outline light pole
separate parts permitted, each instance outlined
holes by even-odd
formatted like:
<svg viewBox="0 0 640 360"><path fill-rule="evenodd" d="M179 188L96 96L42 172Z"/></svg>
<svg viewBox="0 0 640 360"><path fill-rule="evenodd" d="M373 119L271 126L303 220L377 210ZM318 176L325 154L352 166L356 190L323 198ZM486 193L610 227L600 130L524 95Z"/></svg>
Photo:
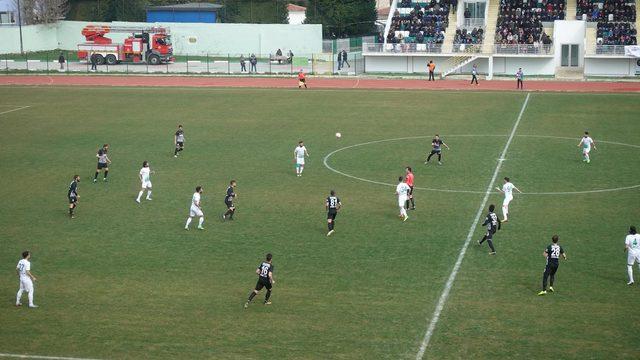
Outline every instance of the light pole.
<svg viewBox="0 0 640 360"><path fill-rule="evenodd" d="M21 11L21 4L20 0L17 1L18 11L18 20L19 26L20 46L20 53L22 54L24 53L23 48L23 41L22 30Z"/></svg>

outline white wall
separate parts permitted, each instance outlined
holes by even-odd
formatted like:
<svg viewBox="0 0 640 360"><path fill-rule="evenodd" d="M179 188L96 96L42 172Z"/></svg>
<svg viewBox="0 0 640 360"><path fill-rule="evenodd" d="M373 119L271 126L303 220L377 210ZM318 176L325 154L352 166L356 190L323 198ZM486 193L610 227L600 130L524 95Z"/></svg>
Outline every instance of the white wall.
<svg viewBox="0 0 640 360"><path fill-rule="evenodd" d="M584 48L586 28L586 21L570 20L554 20L553 42L555 51L555 66L561 66L561 45L566 44L579 44L579 65L580 67L584 66Z"/></svg>
<svg viewBox="0 0 640 360"><path fill-rule="evenodd" d="M584 69L585 75L597 75L620 76L635 76L636 66L636 61L640 61L640 59L628 58L617 58L613 59L599 58L585 58L585 67Z"/></svg>
<svg viewBox="0 0 640 360"><path fill-rule="evenodd" d="M548 57L540 57L536 58L530 57L494 57L493 72L497 75L514 75L521 67L525 75L554 75L556 66L554 58Z"/></svg>
<svg viewBox="0 0 640 360"><path fill-rule="evenodd" d="M280 48L285 52L290 49L297 55L322 53L322 25L317 24L301 25L275 24L221 24L149 23L127 23L123 22L105 23L95 23L68 21L61 21L56 24L48 26L23 26L23 32L25 51L31 51L50 50L58 48L65 50L76 50L79 43L83 43L85 39L81 34L82 28L88 24L118 25L147 27L156 26L162 26L170 28L174 47L174 53L178 55L229 54L266 54L273 53ZM19 36L17 27L0 27L0 53L12 53L19 52ZM108 36L116 41L121 41L129 34L115 33Z"/></svg>
<svg viewBox="0 0 640 360"><path fill-rule="evenodd" d="M304 11L290 11L288 15L288 18L289 24L294 25L298 25L303 23L306 18L306 15Z"/></svg>

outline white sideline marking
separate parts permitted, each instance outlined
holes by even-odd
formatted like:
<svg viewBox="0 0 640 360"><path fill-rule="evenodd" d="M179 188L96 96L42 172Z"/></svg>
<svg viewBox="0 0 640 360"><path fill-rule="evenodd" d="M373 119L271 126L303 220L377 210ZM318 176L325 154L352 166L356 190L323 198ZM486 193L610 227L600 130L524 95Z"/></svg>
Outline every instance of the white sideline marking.
<svg viewBox="0 0 640 360"><path fill-rule="evenodd" d="M50 356L32 355L16 354L4 353L0 353L0 357L14 358L31 359L36 359L59 360L98 360L96 359L85 358L63 357Z"/></svg>
<svg viewBox="0 0 640 360"><path fill-rule="evenodd" d="M498 161L490 182L488 186L481 204L479 207L474 220L470 228L464 244L461 250L451 273L446 283L430 321L416 357L417 360L421 360L428 346L442 311L446 302L463 260L470 242L483 212L494 185L503 162ZM528 93L519 114L501 154L500 158L504 158L514 137L530 97L530 93Z"/></svg>
<svg viewBox="0 0 640 360"><path fill-rule="evenodd" d="M25 109L31 107L29 106L24 106L14 109L2 112L0 112L0 115L6 114L8 113L17 111Z"/></svg>

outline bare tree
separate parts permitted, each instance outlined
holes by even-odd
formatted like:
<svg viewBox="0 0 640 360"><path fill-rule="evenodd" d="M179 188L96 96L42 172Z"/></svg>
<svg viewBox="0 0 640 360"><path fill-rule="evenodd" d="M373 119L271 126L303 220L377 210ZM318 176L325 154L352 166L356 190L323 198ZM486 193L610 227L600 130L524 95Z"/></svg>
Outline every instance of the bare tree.
<svg viewBox="0 0 640 360"><path fill-rule="evenodd" d="M13 0L17 8L20 2L22 23L26 25L37 24L47 24L56 22L56 21L64 19L69 9L69 0Z"/></svg>

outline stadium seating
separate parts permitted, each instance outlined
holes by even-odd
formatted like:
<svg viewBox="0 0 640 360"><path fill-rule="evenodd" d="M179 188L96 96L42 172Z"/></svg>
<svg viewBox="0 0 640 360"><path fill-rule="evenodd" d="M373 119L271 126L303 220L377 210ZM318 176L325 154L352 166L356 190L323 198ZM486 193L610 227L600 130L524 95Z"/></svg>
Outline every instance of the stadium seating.
<svg viewBox="0 0 640 360"><path fill-rule="evenodd" d="M420 44L427 44L424 46L419 46L420 49L429 47L432 51L439 49L444 40L445 29L448 27L448 19L450 8L451 0L432 0L429 2L414 2L410 0L402 0L398 2L397 10L392 18L392 22L388 36L387 42L392 43L416 44L416 50Z"/></svg>
<svg viewBox="0 0 640 360"><path fill-rule="evenodd" d="M637 45L636 12L636 7L635 3L628 0L578 0L577 5L576 14L577 18L592 22L597 22L597 36L596 43L598 46L598 52L603 51L602 46L615 45Z"/></svg>
<svg viewBox="0 0 640 360"><path fill-rule="evenodd" d="M564 20L565 16L566 0L500 0L500 11L498 17L495 35L495 43L504 45L513 44L549 45L551 42L551 38L544 33L542 22L551 22L555 20Z"/></svg>

